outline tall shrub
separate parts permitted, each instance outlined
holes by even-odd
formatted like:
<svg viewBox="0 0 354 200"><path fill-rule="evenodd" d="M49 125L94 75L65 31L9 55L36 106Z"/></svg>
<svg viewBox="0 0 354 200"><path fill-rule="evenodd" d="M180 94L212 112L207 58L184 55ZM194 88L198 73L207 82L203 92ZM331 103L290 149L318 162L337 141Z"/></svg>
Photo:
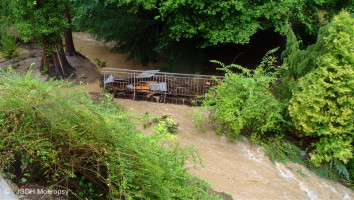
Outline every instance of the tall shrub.
<svg viewBox="0 0 354 200"><path fill-rule="evenodd" d="M7 59L11 59L19 55L20 51L19 52L18 45L20 45L16 42L16 38L7 32L5 31L2 33L0 33L1 34L0 39L0 51L3 57Z"/></svg>
<svg viewBox="0 0 354 200"><path fill-rule="evenodd" d="M293 96L290 102L289 111L295 125L298 130L302 131L302 136L308 136L315 139L314 145L316 149L312 152L311 161L318 166L323 162L335 162L339 160L346 163L353 157L353 143L354 131L353 122L354 118L353 114L354 102L353 94L354 84L354 18L347 12L341 12L338 16L334 17L333 21L321 30L327 31L321 39L324 41L321 46L325 53L315 59L317 68L306 75L299 80L297 89L293 90Z"/></svg>
<svg viewBox="0 0 354 200"><path fill-rule="evenodd" d="M278 73L270 72L275 69L273 65L275 59L267 54L263 62L254 70L250 70L237 65L223 66L222 70L226 72L224 80L220 81L218 85L210 89L208 93L205 96L203 103L204 106L211 110L211 119L214 124L219 126L217 133L224 135L231 139L238 137L240 133L249 134L254 141L260 138L267 132L274 132L280 129L280 124L283 120L281 115L282 105L273 95L270 91L270 87L277 81L276 74ZM235 73L230 69L240 70L242 73Z"/></svg>

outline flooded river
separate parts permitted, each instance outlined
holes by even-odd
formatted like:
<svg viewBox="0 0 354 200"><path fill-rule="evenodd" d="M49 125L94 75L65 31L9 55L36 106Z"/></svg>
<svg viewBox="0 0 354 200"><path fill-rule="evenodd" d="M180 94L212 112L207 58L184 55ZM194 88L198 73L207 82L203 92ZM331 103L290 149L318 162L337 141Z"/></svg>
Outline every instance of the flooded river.
<svg viewBox="0 0 354 200"><path fill-rule="evenodd" d="M97 41L91 37L88 33L84 33L78 32L80 33L73 33L73 37L74 43L76 50L86 56L91 62L95 63L95 58L97 58L104 62L106 62L106 66L110 68L114 68L135 69L149 69L149 66L142 66L136 59L128 61L126 61L128 56L124 54L111 53L110 48L114 47L113 43L104 43L100 41Z"/></svg>
<svg viewBox="0 0 354 200"><path fill-rule="evenodd" d="M230 194L235 199L329 199L354 199L354 192L338 183L322 179L314 175L302 166L291 164L288 165L291 169L281 164L274 165L264 154L263 149L251 146L247 141L232 143L228 141L223 137L217 136L214 129L206 122L203 123L206 133L194 128L193 120L189 115L194 112L193 108L181 105L163 104L122 99L115 99L116 102L122 104L127 108L132 109L132 112L140 114L147 112L160 116L170 114L173 119L180 124L177 134L179 142L183 145L194 145L204 162L204 168L198 169L191 169L190 172L212 184L213 188L218 191L224 191ZM93 40L89 35L81 33L74 33L74 41L77 49L92 61L96 58L106 61L109 67L140 69L143 67L136 62L126 62L124 55L113 54L109 52L109 47L101 42ZM295 170L302 170L307 176L303 177ZM151 130L142 130L147 132L152 131Z"/></svg>
<svg viewBox="0 0 354 200"><path fill-rule="evenodd" d="M177 133L179 142L183 145L194 145L204 162L204 168L189 170L195 175L211 183L216 191L224 191L232 195L234 199L340 199L353 199L354 195L352 191L341 184L319 178L300 165L288 164L292 169L278 163L274 166L264 154L263 149L253 147L246 141L234 143L228 141L223 137L217 136L214 130L209 123L204 122L203 126L206 130L206 134L199 130L195 129L191 113L196 112L193 108L181 105L155 103L122 99L116 99L117 102L132 110L132 112L142 114L148 112L158 116L169 115L180 124ZM302 170L308 177L303 177L295 170Z"/></svg>

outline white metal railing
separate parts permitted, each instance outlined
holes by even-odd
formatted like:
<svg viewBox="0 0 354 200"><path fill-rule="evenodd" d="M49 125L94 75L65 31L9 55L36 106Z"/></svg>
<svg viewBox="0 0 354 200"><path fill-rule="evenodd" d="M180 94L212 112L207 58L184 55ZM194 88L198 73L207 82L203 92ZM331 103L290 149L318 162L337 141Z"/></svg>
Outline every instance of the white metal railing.
<svg viewBox="0 0 354 200"><path fill-rule="evenodd" d="M218 80L222 80L224 76L217 76L177 73L159 72L159 70L145 70L147 71L139 70L121 69L113 68L104 68L102 70L104 77L104 88L119 92L127 93L132 95L133 99L135 99L137 95L144 96L148 99L154 96L164 95L163 96L165 103L167 98L171 98L175 99L180 98L195 99L199 96L205 94L209 89L217 84Z"/></svg>

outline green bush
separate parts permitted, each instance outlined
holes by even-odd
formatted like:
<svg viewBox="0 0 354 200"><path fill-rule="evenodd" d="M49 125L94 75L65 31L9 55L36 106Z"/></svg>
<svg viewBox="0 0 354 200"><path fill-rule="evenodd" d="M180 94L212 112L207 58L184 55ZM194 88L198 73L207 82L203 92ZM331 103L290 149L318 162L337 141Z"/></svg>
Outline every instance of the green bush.
<svg viewBox="0 0 354 200"><path fill-rule="evenodd" d="M297 39L291 28L289 26L287 34L287 42L286 46L287 46L286 50L282 54L284 57L284 63L288 68L287 72L287 76L293 78L297 80L311 71L317 68L316 59L321 56L327 52L323 48L324 41L323 38L326 33L325 29L323 27L320 31L317 39L317 43L309 46L305 49L300 49L300 43Z"/></svg>
<svg viewBox="0 0 354 200"><path fill-rule="evenodd" d="M98 58L95 58L94 61L96 62L97 66L100 66L98 67L102 68L106 66L106 61L103 61Z"/></svg>
<svg viewBox="0 0 354 200"><path fill-rule="evenodd" d="M20 51L19 52L18 45L20 45L16 42L16 38L10 34L6 32L5 32L0 35L2 35L0 41L0 52L2 53L2 57L6 58L7 59L11 59L19 55Z"/></svg>
<svg viewBox="0 0 354 200"><path fill-rule="evenodd" d="M260 65L254 70L250 70L237 65L223 66L222 70L226 72L224 80L219 82L217 86L211 88L205 96L205 99L202 104L211 111L211 121L218 126L217 133L226 135L230 139L238 138L241 132L245 134L250 134L252 140L256 141L264 136L262 135L267 132L277 132L280 128L280 124L283 120L281 115L282 105L273 95L270 91L271 85L275 84L277 73L271 71L276 69L273 65L276 59L268 55L275 51L271 51L265 57ZM229 69L233 68L241 71L241 73L234 73Z"/></svg>
<svg viewBox="0 0 354 200"><path fill-rule="evenodd" d="M156 124L155 131L162 135L164 135L164 133L175 134L177 132L179 125L179 124L174 121L169 115L165 115L158 119L157 118Z"/></svg>
<svg viewBox="0 0 354 200"><path fill-rule="evenodd" d="M35 183L54 188L67 188L77 197L112 199L219 199L219 197L211 196L208 191L210 187L204 182L187 173L186 162L199 163L199 157L191 147L181 147L174 141L166 138L168 134L159 132L151 136L147 136L136 130L130 119L130 114L125 112L121 107L110 101L98 102L93 102L88 94L84 92L82 87L72 86L68 83L56 81L42 82L28 74L20 77L11 71L0 71L0 171L14 174L14 181L26 180L31 183Z"/></svg>
<svg viewBox="0 0 354 200"><path fill-rule="evenodd" d="M308 136L316 140L313 144L315 147L310 160L317 166L324 162L333 162L338 159L346 164L353 156L353 139L354 135L353 120L353 114L354 102L353 98L354 80L354 19L348 12L341 12L330 24L323 28L326 32L321 40L322 47L326 53L316 59L317 68L306 75L299 80L297 88L293 92L293 96L290 102L289 111L295 125L298 130L302 131L302 136Z"/></svg>

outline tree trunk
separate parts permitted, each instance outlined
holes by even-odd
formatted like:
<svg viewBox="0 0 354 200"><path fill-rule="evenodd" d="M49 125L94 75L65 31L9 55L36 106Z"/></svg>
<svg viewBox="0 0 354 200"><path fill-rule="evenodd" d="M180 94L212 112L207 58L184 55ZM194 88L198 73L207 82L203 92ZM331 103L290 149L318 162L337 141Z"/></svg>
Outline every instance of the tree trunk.
<svg viewBox="0 0 354 200"><path fill-rule="evenodd" d="M73 69L72 67L67 60L62 46L62 41L60 40L55 43L48 46L48 48L44 47L43 50L43 54L40 68L42 72L46 70L47 68L48 74L48 78L50 78L54 77L57 79L63 79L68 77L73 74ZM47 55L46 52L47 49L53 49L53 50L50 55Z"/></svg>
<svg viewBox="0 0 354 200"><path fill-rule="evenodd" d="M48 58L46 52L47 49L44 47L43 48L43 54L41 59L40 68L40 72L44 72L45 67L48 66L47 63L48 65L47 61L48 63Z"/></svg>
<svg viewBox="0 0 354 200"><path fill-rule="evenodd" d="M65 32L65 52L66 56L73 56L78 55L78 54L75 49L75 46L74 46L72 34L71 21L70 11L68 7L65 10L65 17L67 20L70 26Z"/></svg>

